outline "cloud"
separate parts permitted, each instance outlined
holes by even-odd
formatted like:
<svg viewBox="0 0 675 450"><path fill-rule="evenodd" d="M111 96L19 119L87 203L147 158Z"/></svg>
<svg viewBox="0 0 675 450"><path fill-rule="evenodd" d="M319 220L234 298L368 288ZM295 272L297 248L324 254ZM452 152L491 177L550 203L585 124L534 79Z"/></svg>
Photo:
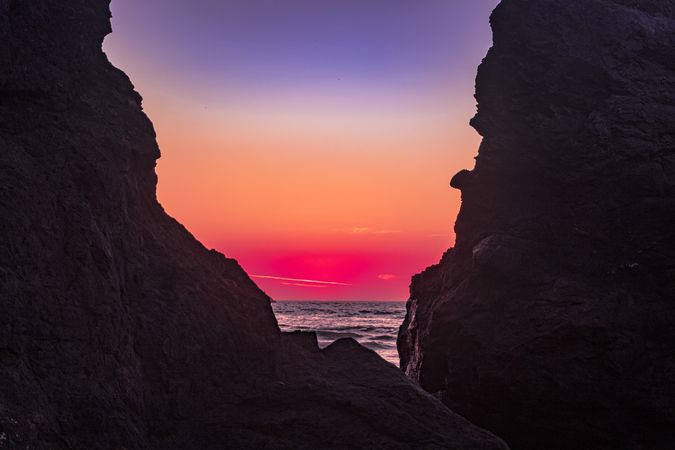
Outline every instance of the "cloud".
<svg viewBox="0 0 675 450"><path fill-rule="evenodd" d="M281 284L286 286L303 287L316 288L320 288L322 289L327 287L327 285L314 284L298 283L285 282L281 282Z"/></svg>
<svg viewBox="0 0 675 450"><path fill-rule="evenodd" d="M302 279L283 277L264 275L250 275L252 278L265 279L304 284L321 285L330 285L347 286L351 286L350 284L346 283L331 281L312 280L308 279Z"/></svg>
<svg viewBox="0 0 675 450"><path fill-rule="evenodd" d="M344 233L353 234L373 234L377 235L394 234L402 233L402 230L384 229L380 229L369 227L353 227L349 228L344 228L334 229L333 231Z"/></svg>
<svg viewBox="0 0 675 450"><path fill-rule="evenodd" d="M388 281L389 281L393 280L397 278L397 276L392 274L379 274L377 278L381 280Z"/></svg>

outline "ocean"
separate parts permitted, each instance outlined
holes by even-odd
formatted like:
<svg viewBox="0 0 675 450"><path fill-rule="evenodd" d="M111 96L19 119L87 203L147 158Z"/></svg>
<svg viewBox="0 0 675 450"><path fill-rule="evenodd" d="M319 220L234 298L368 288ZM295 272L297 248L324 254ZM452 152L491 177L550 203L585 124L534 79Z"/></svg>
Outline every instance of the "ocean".
<svg viewBox="0 0 675 450"><path fill-rule="evenodd" d="M338 339L349 337L353 338L363 345L375 351L384 359L398 366L399 360L396 345L398 329L405 317L405 302L297 302L279 301L272 304L275 313L280 327L282 331L316 331L319 345L322 349Z"/></svg>

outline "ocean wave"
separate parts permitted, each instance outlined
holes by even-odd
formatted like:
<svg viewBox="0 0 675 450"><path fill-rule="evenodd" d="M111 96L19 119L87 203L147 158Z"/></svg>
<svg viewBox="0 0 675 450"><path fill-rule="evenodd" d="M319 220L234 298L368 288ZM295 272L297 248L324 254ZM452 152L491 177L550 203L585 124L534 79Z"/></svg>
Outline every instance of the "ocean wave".
<svg viewBox="0 0 675 450"><path fill-rule="evenodd" d="M320 347L324 348L336 340L344 338L352 338L381 355L386 360L395 365L399 364L396 342L399 327L405 315L405 307L403 303L384 303L370 304L364 303L312 302L308 303L276 302L273 306L280 328L284 331L316 331Z"/></svg>
<svg viewBox="0 0 675 450"><path fill-rule="evenodd" d="M389 334L387 335L383 335L369 336L369 339L376 341L396 341L397 339L397 335L393 334Z"/></svg>
<svg viewBox="0 0 675 450"><path fill-rule="evenodd" d="M322 338L340 339L345 338L359 338L363 336L357 333L340 332L324 330L316 330L318 336Z"/></svg>

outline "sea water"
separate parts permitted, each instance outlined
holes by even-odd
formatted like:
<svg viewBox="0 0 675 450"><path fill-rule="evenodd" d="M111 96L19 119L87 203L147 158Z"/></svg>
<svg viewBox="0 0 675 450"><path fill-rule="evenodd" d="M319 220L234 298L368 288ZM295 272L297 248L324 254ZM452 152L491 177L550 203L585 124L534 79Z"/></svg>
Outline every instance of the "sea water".
<svg viewBox="0 0 675 450"><path fill-rule="evenodd" d="M324 348L336 340L343 338L353 338L366 347L375 351L384 359L398 366L399 362L396 344L398 330L405 316L405 302L288 302L280 301L273 303L273 308L282 331L313 331L317 333L319 347Z"/></svg>

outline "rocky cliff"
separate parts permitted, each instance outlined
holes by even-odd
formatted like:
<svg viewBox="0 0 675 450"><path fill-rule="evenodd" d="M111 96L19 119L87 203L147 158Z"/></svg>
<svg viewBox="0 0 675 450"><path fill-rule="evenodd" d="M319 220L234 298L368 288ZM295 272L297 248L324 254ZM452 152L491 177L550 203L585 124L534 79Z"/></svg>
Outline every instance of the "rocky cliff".
<svg viewBox="0 0 675 450"><path fill-rule="evenodd" d="M457 241L437 265L414 277L406 320L398 339L402 368L428 391L437 393L448 406L478 424L499 434L515 449L667 449L675 443L675 0L503 0L491 17L495 44L478 70L476 86L478 112L471 125L484 137L473 170L459 172L450 183L462 192L463 203L456 225Z"/></svg>
<svg viewBox="0 0 675 450"><path fill-rule="evenodd" d="M266 295L257 288L236 262L202 246L178 223L166 215L156 200L154 167L159 154L152 127L128 78L109 63L100 46L109 29L109 0L0 0L0 448L19 449L358 448L457 448L504 449L503 442L450 412L443 404L408 381L400 371L351 341L341 341L320 352L312 335L281 336Z"/></svg>

